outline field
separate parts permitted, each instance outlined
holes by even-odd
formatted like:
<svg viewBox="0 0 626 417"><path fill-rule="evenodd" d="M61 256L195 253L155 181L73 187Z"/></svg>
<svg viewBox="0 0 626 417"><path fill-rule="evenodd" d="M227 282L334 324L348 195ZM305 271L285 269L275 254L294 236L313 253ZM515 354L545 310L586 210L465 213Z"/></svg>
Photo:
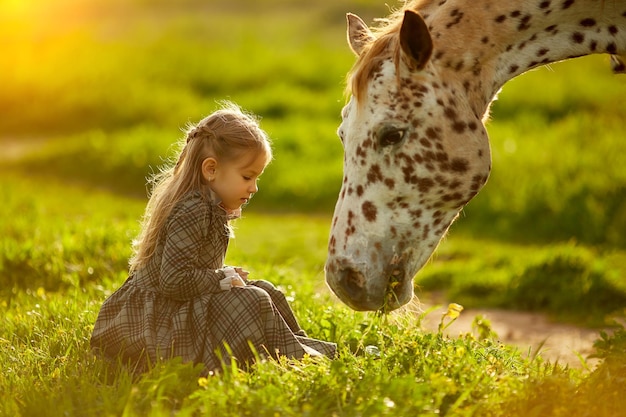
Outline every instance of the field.
<svg viewBox="0 0 626 417"><path fill-rule="evenodd" d="M417 303L388 316L353 312L338 302L324 285L323 268L332 209L341 183L342 148L335 134L343 102L344 77L354 60L345 42L345 12L357 12L368 22L389 12L383 1L349 0L310 2L305 5L287 1L48 0L35 6L16 0L0 3L0 33L4 52L0 56L0 274L0 416L196 415L223 416L365 416L402 415L495 416L618 416L624 409L626 330L615 322L626 315L626 132L626 77L612 76L607 57L595 56L553 65L522 76L506 85L493 107L490 129L494 171L486 187L467 207L428 265L416 277L416 295L434 292L466 307L489 307L543 312L560 321L607 329L595 343L599 366L575 369L502 345L485 320L477 316L473 333L454 338L422 329L424 314ZM288 361L260 363L249 373L230 366L219 376L198 379L198 368L174 362L159 364L146 375L133 378L125 369L101 362L90 353L88 341L101 302L125 280L131 241L146 203L146 176L165 162L185 125L207 114L227 98L262 116L262 125L273 139L275 158L260 182L260 191L237 224L227 260L283 287L302 325L310 335L339 343L341 356L333 361ZM442 316L444 327L454 316Z"/></svg>

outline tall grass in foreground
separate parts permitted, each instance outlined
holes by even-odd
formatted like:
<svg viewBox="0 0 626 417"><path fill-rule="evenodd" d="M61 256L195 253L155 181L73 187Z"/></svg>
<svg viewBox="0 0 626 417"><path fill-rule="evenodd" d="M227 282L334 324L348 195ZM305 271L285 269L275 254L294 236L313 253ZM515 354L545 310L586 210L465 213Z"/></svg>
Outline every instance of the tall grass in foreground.
<svg viewBox="0 0 626 417"><path fill-rule="evenodd" d="M88 341L100 304L124 280L129 244L144 202L50 181L43 188L38 180L23 179L3 171L2 184L4 203L0 208L0 281L0 368L0 416L90 416L113 415L136 416L194 415L227 416L323 415L334 416L418 415L477 416L577 415L614 416L626 406L621 391L626 373L623 356L626 351L626 332L620 329L598 341L598 355L606 360L591 373L544 362L540 356L528 358L519 351L501 344L484 322L476 322L474 332L455 339L421 330L420 323L424 313L415 306L390 316L352 312L334 300L325 287L322 274L328 219L321 217L247 215L237 223L236 236L228 255L228 263L246 266L254 276L271 279L286 292L303 327L312 335L339 343L341 356L335 360L271 361L260 363L247 373L229 364L221 374L200 379L199 368L173 361L159 364L146 374L134 378L125 368L97 360L90 352ZM478 256L485 245L466 246L466 254ZM528 250L532 257L540 256L541 249ZM513 251L508 262L520 262ZM28 254L16 260L9 254ZM452 252L444 247L442 256ZM18 212L22 221L13 221Z"/></svg>

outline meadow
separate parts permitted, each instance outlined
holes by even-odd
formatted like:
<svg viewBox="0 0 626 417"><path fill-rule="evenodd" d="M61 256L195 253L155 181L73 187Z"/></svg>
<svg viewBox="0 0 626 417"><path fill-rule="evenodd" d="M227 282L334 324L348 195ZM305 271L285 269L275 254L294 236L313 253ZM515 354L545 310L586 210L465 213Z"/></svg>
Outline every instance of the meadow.
<svg viewBox="0 0 626 417"><path fill-rule="evenodd" d="M300 3L285 1L50 0L34 6L22 1L8 0L0 5L0 37L4 53L0 55L0 201L0 406L0 416L196 415L223 416L372 416L395 415L500 416L617 416L625 410L626 331L615 322L626 314L626 158L623 151L626 132L626 77L612 76L607 57L595 56L553 65L522 76L506 85L493 107L490 129L494 168L487 186L466 208L429 264L416 277L416 295L437 292L462 305L544 312L555 320L606 328L595 344L599 365L574 369L501 344L486 320L477 316L473 332L455 337L424 331L420 324L426 314L417 303L387 316L351 311L332 296L324 284L323 267L332 209L341 183L342 148L335 134L344 100L344 77L354 60L345 42L345 12L357 12L368 22L389 12L383 1L347 0ZM199 379L198 368L173 361L156 365L150 372L134 378L125 368L102 362L90 353L88 340L101 302L125 280L131 241L146 202L146 177L166 162L185 125L206 115L226 98L261 116L263 126L274 140L275 158L260 182L260 191L237 224L227 260L277 284L285 291L307 333L340 344L338 360L265 361L246 373L230 363L220 375ZM455 315L442 316L443 328Z"/></svg>

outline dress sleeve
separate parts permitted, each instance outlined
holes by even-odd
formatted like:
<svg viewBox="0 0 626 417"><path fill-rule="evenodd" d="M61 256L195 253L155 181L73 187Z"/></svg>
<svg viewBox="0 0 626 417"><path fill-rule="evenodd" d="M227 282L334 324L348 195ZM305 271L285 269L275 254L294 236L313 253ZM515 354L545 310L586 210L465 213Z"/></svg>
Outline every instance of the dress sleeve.
<svg viewBox="0 0 626 417"><path fill-rule="evenodd" d="M159 287L161 291L166 297L177 300L189 300L208 293L218 293L223 291L220 285L220 281L226 277L222 268L217 270L198 268L197 260L206 248L203 244L203 228L207 226L204 221L206 208L199 204L195 204L182 210L176 210L170 216L167 223L164 247L161 266Z"/></svg>

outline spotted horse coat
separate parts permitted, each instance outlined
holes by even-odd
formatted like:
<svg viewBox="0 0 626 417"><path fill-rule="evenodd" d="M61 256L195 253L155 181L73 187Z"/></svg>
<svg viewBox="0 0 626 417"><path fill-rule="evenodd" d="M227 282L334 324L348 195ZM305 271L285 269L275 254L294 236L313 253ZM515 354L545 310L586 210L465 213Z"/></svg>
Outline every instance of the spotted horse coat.
<svg viewBox="0 0 626 417"><path fill-rule="evenodd" d="M342 301L355 310L392 310L409 302L413 295L412 278L428 259L459 212L479 191L488 179L491 167L490 147L483 120L495 95L508 80L533 68L561 60L597 53L610 54L613 72L623 72L626 52L626 0L522 0L513 2L496 0L422 0L412 2L393 14L377 28L371 29L357 16L348 13L348 41L358 59L349 75L350 100L342 111L342 122L338 131L344 147L344 178L333 219L325 270L327 283Z"/></svg>

